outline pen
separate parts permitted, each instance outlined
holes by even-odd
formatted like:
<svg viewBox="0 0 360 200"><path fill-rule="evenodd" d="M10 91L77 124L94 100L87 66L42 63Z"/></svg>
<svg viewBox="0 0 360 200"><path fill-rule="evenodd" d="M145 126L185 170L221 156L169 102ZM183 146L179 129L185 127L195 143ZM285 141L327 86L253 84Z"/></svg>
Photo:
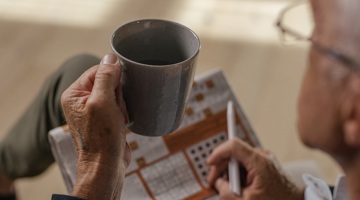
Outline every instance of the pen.
<svg viewBox="0 0 360 200"><path fill-rule="evenodd" d="M232 192L239 196L240 196L241 192L240 179L239 167L239 163L232 157L229 162L228 168L229 174L229 178L230 188ZM228 135L228 139L230 140L236 137L235 113L233 103L232 101L229 101L227 105L227 121Z"/></svg>

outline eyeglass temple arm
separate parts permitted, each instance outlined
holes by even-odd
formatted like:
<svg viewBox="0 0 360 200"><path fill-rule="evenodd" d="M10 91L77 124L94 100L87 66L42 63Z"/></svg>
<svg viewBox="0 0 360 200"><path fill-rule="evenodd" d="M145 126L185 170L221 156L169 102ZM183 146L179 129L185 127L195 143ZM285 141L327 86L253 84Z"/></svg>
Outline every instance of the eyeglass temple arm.
<svg viewBox="0 0 360 200"><path fill-rule="evenodd" d="M330 57L338 59L341 62L350 68L357 71L360 71L360 65L356 62L346 56L340 52L333 49L331 49L327 48L313 40L312 38L307 39L312 42L313 47L322 52L326 55Z"/></svg>

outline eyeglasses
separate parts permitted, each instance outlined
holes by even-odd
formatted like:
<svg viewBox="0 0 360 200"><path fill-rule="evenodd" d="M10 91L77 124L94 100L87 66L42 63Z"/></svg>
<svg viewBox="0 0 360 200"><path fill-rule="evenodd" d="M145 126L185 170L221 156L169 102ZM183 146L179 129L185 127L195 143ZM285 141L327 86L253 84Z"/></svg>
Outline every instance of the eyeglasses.
<svg viewBox="0 0 360 200"><path fill-rule="evenodd" d="M348 57L339 51L333 48L327 47L321 44L316 41L311 37L311 33L305 34L293 28L289 28L289 26L284 22L286 18L285 16L292 13L295 9L301 6L305 6L309 7L309 2L306 0L300 0L288 6L281 11L275 25L279 28L280 38L283 43L287 44L291 43L295 41L309 41L315 49L327 56L340 62L349 68L353 70L360 71L360 67L359 63L352 59ZM312 31L312 27L308 30Z"/></svg>

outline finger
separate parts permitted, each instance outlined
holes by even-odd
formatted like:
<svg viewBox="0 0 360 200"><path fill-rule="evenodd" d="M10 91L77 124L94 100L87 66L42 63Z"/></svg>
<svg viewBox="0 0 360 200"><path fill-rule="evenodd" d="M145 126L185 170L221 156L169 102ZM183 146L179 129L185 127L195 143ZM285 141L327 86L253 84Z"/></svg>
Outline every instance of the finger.
<svg viewBox="0 0 360 200"><path fill-rule="evenodd" d="M99 95L97 94L105 95L104 98L110 97L106 95L111 95L112 98L115 98L115 91L118 86L120 81L120 77L121 69L116 56L113 54L108 54L106 55L105 55L100 64L96 73L92 93L95 96Z"/></svg>
<svg viewBox="0 0 360 200"><path fill-rule="evenodd" d="M225 180L221 178L220 178L216 180L215 187L216 189L219 193L220 199L225 200L236 200L237 198L237 196L231 191L229 183Z"/></svg>
<svg viewBox="0 0 360 200"><path fill-rule="evenodd" d="M129 123L129 118L125 103L122 97L121 96L122 100L120 104L120 109L123 115L124 119L124 123L127 124Z"/></svg>
<svg viewBox="0 0 360 200"><path fill-rule="evenodd" d="M229 159L232 157L239 161L246 167L250 165L251 165L251 161L256 153L254 149L248 144L240 139L236 138L227 141L223 143L216 148L214 150L210 156L208 157L207 162L211 165L217 165L225 160Z"/></svg>
<svg viewBox="0 0 360 200"><path fill-rule="evenodd" d="M126 142L125 157L125 163L126 165L124 166L128 167L130 165L131 159L131 152L129 144Z"/></svg>
<svg viewBox="0 0 360 200"><path fill-rule="evenodd" d="M117 87L115 90L116 98L116 104L120 106L120 110L123 115L124 119L124 123L127 124L129 120L128 117L129 119L128 115L125 102L123 98L122 88L121 81L120 82L122 73L121 64L120 66L120 70L118 79L119 79Z"/></svg>
<svg viewBox="0 0 360 200"><path fill-rule="evenodd" d="M94 78L95 80L95 75L97 71L99 66L97 65L95 66L94 66L85 71L75 82L71 84L67 90L65 90L66 92L77 91L86 91L91 92L93 86Z"/></svg>
<svg viewBox="0 0 360 200"><path fill-rule="evenodd" d="M127 111L125 102L123 98L122 88L122 84L121 86L120 82L116 90L116 101L117 103L120 107L121 112L123 115L124 119L124 123L127 124L128 124L129 120L128 113ZM120 79L121 77L121 72L120 74Z"/></svg>
<svg viewBox="0 0 360 200"><path fill-rule="evenodd" d="M227 170L228 166L228 161L224 162L222 162L218 165L216 165L210 166L210 169L209 174L207 178L207 180L210 185L214 185L216 179L223 175L226 170Z"/></svg>
<svg viewBox="0 0 360 200"><path fill-rule="evenodd" d="M121 105L124 100L123 99L123 95L121 82L122 70L121 66L120 64L119 80L118 85L116 89L116 101L118 105Z"/></svg>
<svg viewBox="0 0 360 200"><path fill-rule="evenodd" d="M61 96L61 104L64 111L65 117L67 117L66 114L67 109L72 105L76 105L80 106L84 104L87 100L87 98L90 94L93 87L94 78L96 73L98 69L97 65L90 68L83 73L80 77L65 90Z"/></svg>
<svg viewBox="0 0 360 200"><path fill-rule="evenodd" d="M261 151L265 156L269 156L272 152L270 150L266 149L259 149L260 153Z"/></svg>

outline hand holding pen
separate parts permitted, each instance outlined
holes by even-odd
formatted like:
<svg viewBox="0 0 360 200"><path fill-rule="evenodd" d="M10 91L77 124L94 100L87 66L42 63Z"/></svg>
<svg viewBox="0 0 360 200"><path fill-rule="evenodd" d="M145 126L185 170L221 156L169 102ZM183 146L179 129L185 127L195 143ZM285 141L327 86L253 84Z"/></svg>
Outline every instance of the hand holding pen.
<svg viewBox="0 0 360 200"><path fill-rule="evenodd" d="M253 199L270 200L288 199L297 200L304 200L304 190L297 187L292 183L282 174L278 170L272 161L272 159L269 155L269 153L259 148L254 148L239 138L233 137L235 120L234 118L230 117L231 123L233 123L228 130L229 134L229 140L223 143L216 148L208 158L207 161L210 166L210 170L208 178L208 182L215 187L218 192L221 199L226 200L249 200ZM235 168L240 169L235 166L240 164L244 166L247 172L246 179L246 184L240 189L240 174L237 176ZM229 169L229 177L230 181L223 179L222 176L227 169Z"/></svg>

